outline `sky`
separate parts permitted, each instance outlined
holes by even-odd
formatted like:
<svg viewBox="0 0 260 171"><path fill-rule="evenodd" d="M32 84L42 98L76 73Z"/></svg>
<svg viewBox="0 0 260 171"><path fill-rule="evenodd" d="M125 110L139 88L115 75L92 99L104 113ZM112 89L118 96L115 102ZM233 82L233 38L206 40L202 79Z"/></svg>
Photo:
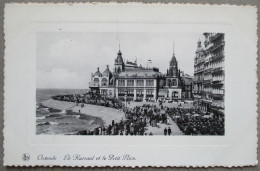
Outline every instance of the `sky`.
<svg viewBox="0 0 260 171"><path fill-rule="evenodd" d="M128 60L134 62L136 58L138 65L146 66L148 59L153 61L149 65L149 67L159 67L160 72L165 73L169 67L169 62L171 59L174 51L180 69L186 74L193 75L194 69L194 58L198 40L204 41L203 33L142 33L104 32L39 32L37 35L37 66L36 64L37 72L37 83L36 84L37 88L48 88L81 89L87 89L91 78L91 72L96 72L98 66L101 73L106 69L106 65L109 65L110 71L113 71L114 65L114 61L117 56L120 43L120 48L124 61Z"/></svg>

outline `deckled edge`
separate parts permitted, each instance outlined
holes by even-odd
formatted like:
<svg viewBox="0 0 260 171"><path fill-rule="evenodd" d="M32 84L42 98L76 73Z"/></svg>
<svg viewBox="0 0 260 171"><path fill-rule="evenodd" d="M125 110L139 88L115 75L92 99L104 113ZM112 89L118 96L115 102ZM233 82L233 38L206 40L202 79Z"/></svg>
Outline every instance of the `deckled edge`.
<svg viewBox="0 0 260 171"><path fill-rule="evenodd" d="M77 4L131 4L140 4L145 5L143 4L156 5L158 4L163 5L181 5L185 6L189 5L198 6L215 6L230 7L234 6L255 7L256 9L256 16L257 14L256 21L257 21L256 28L257 26L256 32L257 40L256 49L257 47L256 56L257 54L256 63L256 72L257 76L256 89L257 96L256 99L257 103L256 104L257 108L256 125L256 130L257 128L256 134L257 138L256 157L258 153L258 142L259 144L258 137L259 135L258 130L260 127L258 124L258 114L259 110L258 105L260 105L257 100L260 100L258 89L260 86L259 77L260 79L260 73L258 76L258 67L260 64L258 61L259 56L258 55L259 51L258 47L259 41L258 34L259 28L258 30L259 21L258 23L259 16L258 18L259 10L257 4L249 4L247 0L246 4L238 5L240 4L218 3L203 3L198 2L194 3L185 3L163 2L151 2L133 1L129 2L129 1L124 2L112 1L108 2L108 1L102 2L104 1L82 2L72 2L68 1L68 2L61 1L59 2L4 2L3 11L3 26L2 24L3 32L3 60L2 58L3 64L2 72L3 76L3 91L2 98L3 106L2 104L3 112L2 119L3 124L3 128L2 132L3 138L3 155L2 159L4 167L24 167L28 168L41 167L47 168L58 167L64 167L73 168L77 167L82 168L96 168L94 167L103 168L148 168L152 167L159 168L210 168L218 167L223 168L239 168L251 166L257 166L258 162L258 158L257 156L255 164L245 165L232 165L228 166L218 165L195 165L197 166L191 165L178 165L180 166L173 165L159 166L155 165L133 166L118 165L110 166L111 165L97 166L99 165L93 166L79 165L75 166L59 165L47 165L49 166L43 165L11 165L5 164L4 155L5 157L5 146L4 142L5 134L5 71L5 52L6 48L5 33L5 4L22 4L26 5L35 4L53 4L57 5L62 4L66 4L70 5Z"/></svg>

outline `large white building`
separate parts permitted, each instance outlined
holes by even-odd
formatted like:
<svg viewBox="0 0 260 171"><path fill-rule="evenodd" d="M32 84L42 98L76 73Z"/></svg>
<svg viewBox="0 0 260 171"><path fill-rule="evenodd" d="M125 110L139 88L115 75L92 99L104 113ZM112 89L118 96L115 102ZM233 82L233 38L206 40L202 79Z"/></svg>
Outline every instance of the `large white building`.
<svg viewBox="0 0 260 171"><path fill-rule="evenodd" d="M130 62L128 61L124 62L120 49L115 60L113 70L111 71L108 66L102 74L98 67L97 70L94 74L91 74L91 82L88 84L93 93L99 94L104 97L115 97L119 99L125 99L126 95L128 100L139 101L155 101L164 99L173 100L177 100L182 98L182 92L180 75L180 71L178 68L178 63L174 53L169 63L169 67L166 74L161 73L158 68L146 68L137 65L137 62Z"/></svg>

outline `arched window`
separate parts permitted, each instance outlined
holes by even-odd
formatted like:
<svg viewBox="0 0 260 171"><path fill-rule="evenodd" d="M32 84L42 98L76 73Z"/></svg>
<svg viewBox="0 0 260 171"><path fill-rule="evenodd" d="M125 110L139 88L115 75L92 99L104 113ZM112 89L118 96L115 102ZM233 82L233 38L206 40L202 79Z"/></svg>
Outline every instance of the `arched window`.
<svg viewBox="0 0 260 171"><path fill-rule="evenodd" d="M103 78L101 82L102 86L107 86L108 84L108 82L106 78Z"/></svg>
<svg viewBox="0 0 260 171"><path fill-rule="evenodd" d="M99 78L94 78L94 84L99 84Z"/></svg>
<svg viewBox="0 0 260 171"><path fill-rule="evenodd" d="M178 91L173 91L172 96L172 98L178 98L178 93L179 95Z"/></svg>
<svg viewBox="0 0 260 171"><path fill-rule="evenodd" d="M171 80L169 78L168 83L169 88L171 85Z"/></svg>
<svg viewBox="0 0 260 171"><path fill-rule="evenodd" d="M176 80L174 78L172 81L172 86L176 86L177 84Z"/></svg>

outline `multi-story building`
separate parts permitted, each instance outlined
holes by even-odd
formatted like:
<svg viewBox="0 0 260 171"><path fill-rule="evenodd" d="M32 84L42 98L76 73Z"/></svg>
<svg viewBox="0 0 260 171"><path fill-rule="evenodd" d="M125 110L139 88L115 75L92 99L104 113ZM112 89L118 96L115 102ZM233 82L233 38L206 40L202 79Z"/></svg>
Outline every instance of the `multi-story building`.
<svg viewBox="0 0 260 171"><path fill-rule="evenodd" d="M127 99L137 101L151 100L153 101L166 99L171 100L177 100L182 98L182 91L180 75L180 70L178 70L178 63L174 53L170 61L169 68L166 74L161 73L158 68L146 68L137 65L137 62L124 62L120 49L116 57L114 65L114 71L113 73L110 71L108 65L106 70L102 74L99 69L93 74L91 74L91 81L89 84L91 91L102 96L115 97L123 100L127 95Z"/></svg>
<svg viewBox="0 0 260 171"><path fill-rule="evenodd" d="M212 110L217 116L222 115L224 115L224 107L225 109L224 102L224 83L225 79L224 70L224 61L225 57L224 50L225 43L224 38L224 34L218 33L211 36L212 47L210 51L211 51L212 58L211 56L212 74Z"/></svg>
<svg viewBox="0 0 260 171"><path fill-rule="evenodd" d="M197 46L196 55L194 61L194 70L193 87L193 94L195 102L195 106L197 107L201 107L202 105L202 96L204 89L203 83L204 81L204 69L205 57L205 53L203 48L201 44L201 42L199 39Z"/></svg>
<svg viewBox="0 0 260 171"><path fill-rule="evenodd" d="M199 40L195 58L194 69L194 94L195 100L198 105L197 106L202 110L206 112L212 112L216 116L223 116L224 114L224 73L224 44L225 46L224 38L224 34L220 33L204 33L205 39L204 43L205 49L201 48L201 43ZM202 77L202 81L198 80Z"/></svg>

